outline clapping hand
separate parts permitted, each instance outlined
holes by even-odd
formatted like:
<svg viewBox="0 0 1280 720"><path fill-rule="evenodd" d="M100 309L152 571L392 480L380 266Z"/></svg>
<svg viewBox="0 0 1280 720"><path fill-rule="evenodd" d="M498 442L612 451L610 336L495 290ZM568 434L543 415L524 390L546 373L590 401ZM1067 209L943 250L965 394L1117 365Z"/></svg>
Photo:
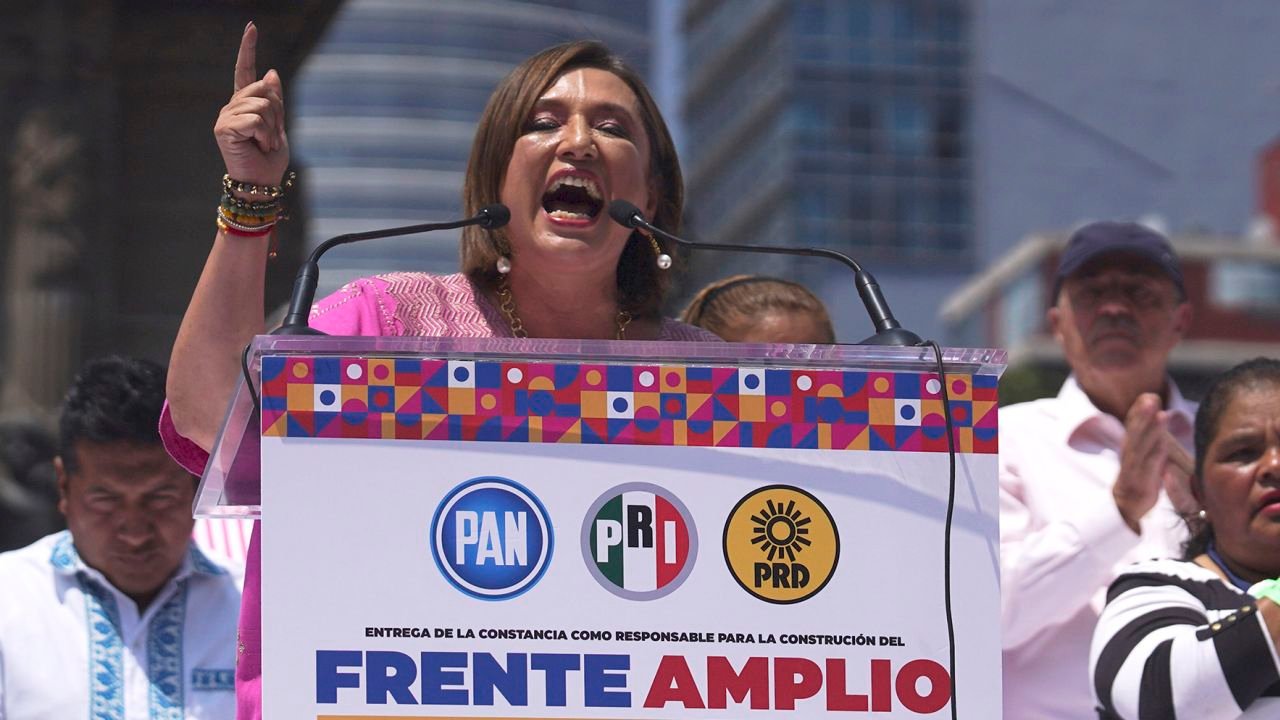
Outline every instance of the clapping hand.
<svg viewBox="0 0 1280 720"><path fill-rule="evenodd" d="M1126 430L1119 474L1113 487L1113 498L1126 523L1136 532L1140 532L1140 521L1154 506L1163 487L1178 513L1186 515L1199 508L1191 491L1190 480L1194 470L1192 458L1168 430L1168 412L1161 409L1160 397L1152 393L1144 393L1138 397L1127 413L1125 421Z"/></svg>

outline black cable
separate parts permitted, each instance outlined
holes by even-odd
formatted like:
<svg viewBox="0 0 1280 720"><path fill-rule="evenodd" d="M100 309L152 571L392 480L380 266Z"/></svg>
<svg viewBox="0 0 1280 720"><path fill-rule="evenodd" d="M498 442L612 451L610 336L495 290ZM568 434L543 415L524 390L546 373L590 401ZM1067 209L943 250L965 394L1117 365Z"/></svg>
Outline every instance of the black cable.
<svg viewBox="0 0 1280 720"><path fill-rule="evenodd" d="M942 395L945 425L948 444L949 470L949 483L946 516L944 530L944 597L949 649L949 669L951 680L951 717L955 720L958 716L956 704L956 681L955 664L956 646L951 593L951 540L956 488L956 455L950 401L941 349L935 341L930 340L925 342L934 352Z"/></svg>
<svg viewBox="0 0 1280 720"><path fill-rule="evenodd" d="M242 353L241 364L242 374L248 391L252 400L254 413L260 411L260 400L258 394L255 390L249 366L249 356L252 343L246 345Z"/></svg>

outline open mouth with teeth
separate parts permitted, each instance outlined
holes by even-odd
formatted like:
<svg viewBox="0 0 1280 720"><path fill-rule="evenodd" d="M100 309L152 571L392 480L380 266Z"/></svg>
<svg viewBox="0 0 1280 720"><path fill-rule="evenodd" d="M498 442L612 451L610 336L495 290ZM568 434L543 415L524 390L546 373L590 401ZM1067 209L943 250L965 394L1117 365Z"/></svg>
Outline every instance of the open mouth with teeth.
<svg viewBox="0 0 1280 720"><path fill-rule="evenodd" d="M558 220L577 221L590 221L597 217L604 206L600 191L595 182L590 178L572 175L564 175L554 180L543 196L541 204L550 217Z"/></svg>

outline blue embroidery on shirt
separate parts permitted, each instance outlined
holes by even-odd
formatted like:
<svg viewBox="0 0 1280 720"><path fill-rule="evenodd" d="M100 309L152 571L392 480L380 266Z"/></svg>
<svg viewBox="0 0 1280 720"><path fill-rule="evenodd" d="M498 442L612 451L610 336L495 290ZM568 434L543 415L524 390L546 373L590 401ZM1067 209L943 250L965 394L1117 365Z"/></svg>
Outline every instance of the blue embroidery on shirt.
<svg viewBox="0 0 1280 720"><path fill-rule="evenodd" d="M187 595L187 582L182 581L173 595L155 615L149 625L147 645L149 692L149 717L155 720L184 720L183 651L183 635Z"/></svg>
<svg viewBox="0 0 1280 720"><path fill-rule="evenodd" d="M82 571L75 574L85 600L89 648L90 720L123 720L125 704L123 661L124 646L116 600L111 593ZM149 717L158 720L181 720L185 717L184 703L183 634L185 627L187 588L185 579L179 581L177 591L157 612L150 622L147 636ZM49 561L58 570L70 571L83 567L69 531L63 531L55 541ZM196 690L234 690L234 669L198 669L193 671L192 682ZM192 544L190 554L193 571L209 575L228 575L227 570L211 561Z"/></svg>
<svg viewBox="0 0 1280 720"><path fill-rule="evenodd" d="M75 567L77 557L69 530L64 530L59 533L51 554L50 561L53 566L61 570L70 570Z"/></svg>
<svg viewBox="0 0 1280 720"><path fill-rule="evenodd" d="M192 691L234 691L234 669L216 669L196 668L192 670L191 687Z"/></svg>
<svg viewBox="0 0 1280 720"><path fill-rule="evenodd" d="M78 579L85 601L89 641L90 720L122 720L124 716L123 650L123 644L119 627L118 610L114 596L84 575L80 575Z"/></svg>

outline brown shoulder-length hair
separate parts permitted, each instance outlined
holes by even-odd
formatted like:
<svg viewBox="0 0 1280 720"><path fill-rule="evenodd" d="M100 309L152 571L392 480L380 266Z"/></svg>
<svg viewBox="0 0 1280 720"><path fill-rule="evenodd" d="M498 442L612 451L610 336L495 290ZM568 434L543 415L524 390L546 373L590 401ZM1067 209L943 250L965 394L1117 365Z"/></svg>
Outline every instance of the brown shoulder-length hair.
<svg viewBox="0 0 1280 720"><path fill-rule="evenodd" d="M497 86L478 122L463 190L464 211L471 216L483 206L500 201L500 189L515 145L537 100L562 75L575 69L594 68L610 72L625 82L635 94L642 122L650 143L649 183L657 198L656 211L650 221L659 227L678 234L683 213L683 180L674 144L659 110L642 79L604 44L594 41L575 41L550 47L521 63ZM618 264L616 275L620 307L639 319L657 317L670 283L670 271L659 270L650 241L635 231L629 237ZM505 229L490 231L474 225L463 229L461 244L461 270L481 288L494 289L500 279L494 264L509 244ZM675 258L674 248L658 239L663 251Z"/></svg>

